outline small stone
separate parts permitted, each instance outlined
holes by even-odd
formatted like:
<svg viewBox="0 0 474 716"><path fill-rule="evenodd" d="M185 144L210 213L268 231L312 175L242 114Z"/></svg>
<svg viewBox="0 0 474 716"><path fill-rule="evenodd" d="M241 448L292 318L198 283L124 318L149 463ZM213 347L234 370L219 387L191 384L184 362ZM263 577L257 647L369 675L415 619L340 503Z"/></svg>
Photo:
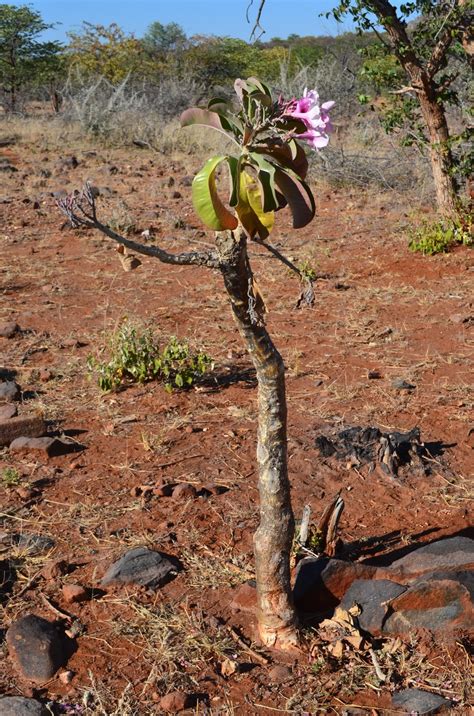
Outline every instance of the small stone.
<svg viewBox="0 0 474 716"><path fill-rule="evenodd" d="M36 683L42 683L50 679L60 667L67 663L69 642L54 624L36 615L30 614L19 619L10 626L7 632L6 639L10 656L21 673L23 677Z"/></svg>
<svg viewBox="0 0 474 716"><path fill-rule="evenodd" d="M13 417L17 415L17 406L12 403L7 403L0 406L0 432L1 430L1 425L2 421L10 420Z"/></svg>
<svg viewBox="0 0 474 716"><path fill-rule="evenodd" d="M193 499L197 497L197 492L194 486L190 484L186 483L180 483L174 487L172 494L173 499L180 500Z"/></svg>
<svg viewBox="0 0 474 716"><path fill-rule="evenodd" d="M27 501L31 499L35 495L35 491L32 488L24 486L21 486L16 489L16 494L23 500Z"/></svg>
<svg viewBox="0 0 474 716"><path fill-rule="evenodd" d="M54 373L48 368L42 367L39 371L39 378L41 382L47 382L51 380L54 376Z"/></svg>
<svg viewBox="0 0 474 716"><path fill-rule="evenodd" d="M55 547L55 541L46 535L24 532L22 533L14 533L8 536L10 544L23 554L30 556L36 556L49 551Z"/></svg>
<svg viewBox="0 0 474 716"><path fill-rule="evenodd" d="M387 615L388 609L387 602L393 600L401 594L406 591L406 587L389 580L381 579L379 580L356 580L346 592L341 602L341 607L346 610L357 604L362 610L358 617L358 622L363 630L373 635L380 635Z"/></svg>
<svg viewBox="0 0 474 716"><path fill-rule="evenodd" d="M7 696L5 697L0 697L0 712L1 716L48 716L51 712L42 704L34 699L17 696Z"/></svg>
<svg viewBox="0 0 474 716"><path fill-rule="evenodd" d="M193 176L191 175L185 175L180 181L180 185L185 186L187 187L192 186L193 180Z"/></svg>
<svg viewBox="0 0 474 716"><path fill-rule="evenodd" d="M10 451L22 455L28 455L31 451L44 458L48 458L60 454L63 449L63 444L55 438L47 437L24 437L23 436L15 439L10 445Z"/></svg>
<svg viewBox="0 0 474 716"><path fill-rule="evenodd" d="M394 378L391 383L391 384L394 389L411 391L415 389L417 387L409 382L402 378Z"/></svg>
<svg viewBox="0 0 474 716"><path fill-rule="evenodd" d="M181 565L177 559L156 551L152 551L145 547L138 547L126 553L109 568L101 581L101 585L105 586L115 583L124 584L133 583L154 589L158 589L174 578L181 569Z"/></svg>
<svg viewBox="0 0 474 716"><path fill-rule="evenodd" d="M172 486L167 484L158 484L153 487L153 495L157 497L170 497L172 493Z"/></svg>
<svg viewBox="0 0 474 716"><path fill-rule="evenodd" d="M44 579L48 581L52 581L57 579L67 573L68 563L64 560L52 560L46 564L41 573Z"/></svg>
<svg viewBox="0 0 474 716"><path fill-rule="evenodd" d="M75 584L65 584L62 589L63 596L65 601L69 604L78 603L89 600L89 590L81 585Z"/></svg>
<svg viewBox="0 0 474 716"><path fill-rule="evenodd" d="M165 711L169 713L178 713L183 711L190 707L191 703L191 699L189 695L181 692L175 691L168 694L161 698L159 705Z"/></svg>
<svg viewBox="0 0 474 716"><path fill-rule="evenodd" d="M172 198L175 199L181 199L182 197L182 196L181 192L177 191L174 191L172 195Z"/></svg>
<svg viewBox="0 0 474 716"><path fill-rule="evenodd" d="M474 427L468 431L468 432L466 441L469 446L474 449Z"/></svg>
<svg viewBox="0 0 474 716"><path fill-rule="evenodd" d="M451 706L451 702L440 695L414 688L408 688L396 693L392 697L392 705L403 710L402 714L416 714L419 716L423 716L436 713L442 708L447 708Z"/></svg>
<svg viewBox="0 0 474 716"><path fill-rule="evenodd" d="M290 668L284 665L276 665L268 672L268 676L271 683L278 684L285 681L291 677L292 673Z"/></svg>
<svg viewBox="0 0 474 716"><path fill-rule="evenodd" d="M0 384L0 403L10 402L19 398L21 393L19 385L14 381L5 381Z"/></svg>
<svg viewBox="0 0 474 716"><path fill-rule="evenodd" d="M26 415L16 416L13 414L8 418L2 419L0 414L0 446L5 446L9 445L18 438L38 438L46 432L46 424L42 415ZM16 410L15 406L8 404L5 407Z"/></svg>
<svg viewBox="0 0 474 716"><path fill-rule="evenodd" d="M19 325L15 322L7 322L0 325L0 337L7 338L11 338L20 331Z"/></svg>
<svg viewBox="0 0 474 716"><path fill-rule="evenodd" d="M250 580L238 586L235 591L230 606L231 610L236 611L240 611L246 613L254 613L257 609L257 600L256 585L254 580Z"/></svg>
<svg viewBox="0 0 474 716"><path fill-rule="evenodd" d="M383 377L381 372L378 370L369 370L368 373L368 379L380 379Z"/></svg>
<svg viewBox="0 0 474 716"><path fill-rule="evenodd" d="M59 675L59 680L64 684L70 684L74 676L74 672L70 670L62 671Z"/></svg>

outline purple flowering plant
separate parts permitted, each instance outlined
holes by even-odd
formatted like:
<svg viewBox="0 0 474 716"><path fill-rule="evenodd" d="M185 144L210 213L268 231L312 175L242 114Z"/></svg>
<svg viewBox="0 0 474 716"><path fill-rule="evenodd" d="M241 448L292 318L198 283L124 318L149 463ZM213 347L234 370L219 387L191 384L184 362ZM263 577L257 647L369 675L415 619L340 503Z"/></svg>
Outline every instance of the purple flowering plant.
<svg viewBox="0 0 474 716"><path fill-rule="evenodd" d="M335 103L331 101L320 104L317 90L305 90L302 98L285 101L281 96L274 100L268 87L257 78L252 77L245 80L237 79L234 86L238 102L237 110L227 99L216 98L211 100L205 108L196 107L188 109L181 114L181 126L204 125L224 133L239 149L235 154L218 155L209 159L193 179L192 194L194 208L205 225L217 231L236 229L240 223L251 238L266 239L273 228L275 213L288 205L292 213L294 228L302 228L314 218L316 201L305 179L309 168L304 145L316 151L327 145L332 128L328 112ZM229 167L230 193L227 202L223 202L217 190L216 173L219 166L225 164Z"/></svg>

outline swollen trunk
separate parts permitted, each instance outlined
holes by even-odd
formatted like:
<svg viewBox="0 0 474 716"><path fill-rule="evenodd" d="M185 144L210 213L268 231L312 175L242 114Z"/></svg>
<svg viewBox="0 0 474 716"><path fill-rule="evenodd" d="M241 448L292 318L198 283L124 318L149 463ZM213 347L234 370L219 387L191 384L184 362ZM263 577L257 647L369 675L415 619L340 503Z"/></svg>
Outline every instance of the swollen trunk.
<svg viewBox="0 0 474 716"><path fill-rule="evenodd" d="M256 369L258 384L258 444L257 453L260 501L260 524L254 538L258 607L259 634L265 645L289 648L297 643L298 638L295 613L291 597L290 569L289 562L294 530L294 520L291 505L287 466L287 452L285 374L283 362L258 314L258 305L254 305L255 300L252 273L247 254L246 236L243 231L218 233L216 242L221 260L221 269L236 322Z"/></svg>

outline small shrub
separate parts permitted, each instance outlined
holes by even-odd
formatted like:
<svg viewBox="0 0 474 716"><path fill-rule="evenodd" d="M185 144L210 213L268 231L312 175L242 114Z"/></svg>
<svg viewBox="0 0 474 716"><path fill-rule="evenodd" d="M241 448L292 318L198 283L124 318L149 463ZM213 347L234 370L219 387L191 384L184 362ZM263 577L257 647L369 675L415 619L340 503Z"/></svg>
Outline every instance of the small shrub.
<svg viewBox="0 0 474 716"><path fill-rule="evenodd" d="M462 244L468 246L472 246L474 242L472 230L472 220L468 217L462 217L455 220L446 220L431 222L425 222L419 227L411 231L409 235L409 247L412 252L420 252L425 255L433 255L446 252L456 244Z"/></svg>
<svg viewBox="0 0 474 716"><path fill-rule="evenodd" d="M101 390L106 391L117 389L125 382L135 382L142 383L152 380L162 380L165 388L169 393L175 388L189 388L211 365L211 359L207 354L200 352L193 352L186 342L181 342L175 337L171 337L167 343L162 347L151 329L137 326L125 321L110 339L110 358L103 362L91 356L88 360L89 370L97 374L98 384Z"/></svg>
<svg viewBox="0 0 474 716"><path fill-rule="evenodd" d="M6 467L2 472L1 480L5 487L12 487L17 486L20 482L20 476L17 469L10 467Z"/></svg>

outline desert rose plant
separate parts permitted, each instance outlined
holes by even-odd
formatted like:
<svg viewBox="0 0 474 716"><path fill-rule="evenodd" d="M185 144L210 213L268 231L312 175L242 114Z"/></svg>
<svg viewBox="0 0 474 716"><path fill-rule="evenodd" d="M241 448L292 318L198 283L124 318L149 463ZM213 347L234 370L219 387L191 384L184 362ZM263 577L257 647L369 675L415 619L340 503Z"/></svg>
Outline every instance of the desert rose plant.
<svg viewBox="0 0 474 716"><path fill-rule="evenodd" d="M204 225L215 231L215 249L172 254L155 245L145 245L118 234L98 219L96 191L89 185L58 203L74 226L86 226L100 231L127 249L176 265L194 265L220 270L238 329L255 366L258 384L258 441L257 454L260 503L260 524L254 536L259 635L264 644L286 649L298 644L297 622L291 594L290 556L294 533L294 524L287 467L287 418L284 364L265 327L263 300L254 280L248 250L253 241L259 243L299 274L303 282L302 300L311 303L314 297L309 277L301 272L268 241L277 212L288 206L291 211L294 229L306 226L315 216L315 200L305 179L309 168L305 148L320 150L328 144L331 127L328 113L334 102L320 103L316 90L306 90L300 99L273 98L268 87L256 78L235 81L237 108L221 98L211 100L205 108L190 108L181 115L182 127L200 124L224 133L235 145L235 153L211 157L196 175L192 187L193 204ZM228 187L220 169L225 167L228 171Z"/></svg>

